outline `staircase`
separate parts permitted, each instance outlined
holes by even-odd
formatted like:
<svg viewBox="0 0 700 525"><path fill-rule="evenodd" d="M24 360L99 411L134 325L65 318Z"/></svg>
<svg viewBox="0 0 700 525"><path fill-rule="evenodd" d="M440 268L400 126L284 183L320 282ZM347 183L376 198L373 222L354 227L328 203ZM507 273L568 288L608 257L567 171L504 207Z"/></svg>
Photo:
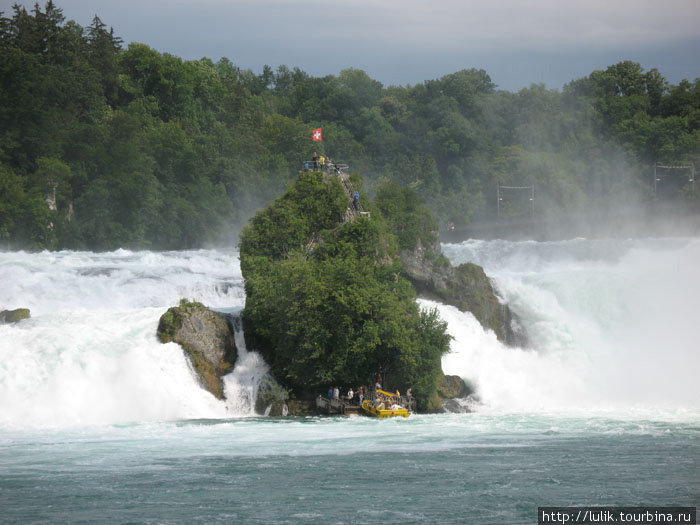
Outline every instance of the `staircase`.
<svg viewBox="0 0 700 525"><path fill-rule="evenodd" d="M348 206L345 211L343 217L342 225L355 220L359 217L370 217L370 212L364 211L360 202L356 210L353 203L356 191L349 179L348 171L348 165L338 165L336 172L338 180L343 188L348 200ZM309 253L319 244L324 241L316 231L305 246L306 253Z"/></svg>

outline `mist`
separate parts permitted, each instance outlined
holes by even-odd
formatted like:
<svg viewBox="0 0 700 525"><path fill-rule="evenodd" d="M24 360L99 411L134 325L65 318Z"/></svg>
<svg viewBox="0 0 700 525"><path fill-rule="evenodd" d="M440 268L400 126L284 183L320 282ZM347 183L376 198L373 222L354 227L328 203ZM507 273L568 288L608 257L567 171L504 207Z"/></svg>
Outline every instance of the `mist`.
<svg viewBox="0 0 700 525"><path fill-rule="evenodd" d="M554 242L470 241L442 246L453 264L471 261L483 266L528 333L529 345L524 348L507 348L468 314L440 305L441 316L448 321L454 340L451 353L442 360L445 372L459 375L470 381L484 406L490 410L565 411L569 414L585 414L593 412L627 413L631 410L654 410L661 407L695 411L700 394L694 375L700 363L696 347L694 299L700 291L700 277L696 263L700 248L696 239L666 239L620 240L615 239L558 241Z"/></svg>

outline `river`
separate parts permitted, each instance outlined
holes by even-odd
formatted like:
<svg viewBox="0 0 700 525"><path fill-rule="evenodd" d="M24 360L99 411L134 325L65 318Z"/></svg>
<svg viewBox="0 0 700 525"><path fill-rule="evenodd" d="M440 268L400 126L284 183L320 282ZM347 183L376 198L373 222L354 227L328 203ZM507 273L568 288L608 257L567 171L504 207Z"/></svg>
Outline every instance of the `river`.
<svg viewBox="0 0 700 525"><path fill-rule="evenodd" d="M154 333L161 314L184 297L221 309L239 309L246 302L236 250L0 253L0 308L30 307L33 318L0 329L0 523L534 523L539 505L698 505L700 495L700 394L697 322L700 287L700 238L660 238L656 239L577 239L553 242L467 241L442 246L454 264L471 261L482 264L514 311L529 343L524 348L505 348L469 314L421 299L422 306L438 309L454 339L442 365L446 373L459 374L477 390L468 414L414 415L408 419L381 421L360 417L256 417L251 410L251 389L265 366L251 348L245 365L226 378L227 401L218 401L200 388L178 345L158 343Z"/></svg>

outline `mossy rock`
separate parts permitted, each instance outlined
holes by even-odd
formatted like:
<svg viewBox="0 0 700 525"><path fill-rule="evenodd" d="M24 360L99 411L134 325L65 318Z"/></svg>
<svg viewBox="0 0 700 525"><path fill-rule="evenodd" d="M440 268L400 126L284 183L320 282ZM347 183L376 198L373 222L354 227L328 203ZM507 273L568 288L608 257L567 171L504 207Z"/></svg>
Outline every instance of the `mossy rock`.
<svg viewBox="0 0 700 525"><path fill-rule="evenodd" d="M21 308L13 310L4 310L0 311L0 324L5 324L16 323L22 320L30 318L30 310L25 308Z"/></svg>
<svg viewBox="0 0 700 525"><path fill-rule="evenodd" d="M174 307L169 309L166 313L161 316L157 331L157 336L162 343L173 342L176 332L181 328L182 320L182 315L176 307Z"/></svg>
<svg viewBox="0 0 700 525"><path fill-rule="evenodd" d="M437 390L438 395L443 399L449 399L466 397L472 392L461 377L454 375L442 375L438 381Z"/></svg>
<svg viewBox="0 0 700 525"><path fill-rule="evenodd" d="M288 411L288 415L305 416L317 415L318 412L314 401L293 399L287 400Z"/></svg>
<svg viewBox="0 0 700 525"><path fill-rule="evenodd" d="M270 410L266 415L270 417L281 417L285 415L284 410L286 403L283 401L278 400L269 405Z"/></svg>
<svg viewBox="0 0 700 525"><path fill-rule="evenodd" d="M159 340L164 343L173 342L178 343L183 349L200 377L203 386L215 396L220 399L224 399L222 377L232 370L237 356L233 332L226 319L220 314L211 310L200 303L183 300L178 307L173 307L167 310L160 318L157 333Z"/></svg>

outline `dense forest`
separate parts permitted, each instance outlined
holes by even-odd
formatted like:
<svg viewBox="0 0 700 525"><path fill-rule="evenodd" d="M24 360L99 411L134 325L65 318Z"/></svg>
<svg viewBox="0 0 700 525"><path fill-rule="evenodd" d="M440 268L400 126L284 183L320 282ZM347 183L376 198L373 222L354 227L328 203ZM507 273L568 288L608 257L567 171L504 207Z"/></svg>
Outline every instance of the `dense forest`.
<svg viewBox="0 0 700 525"><path fill-rule="evenodd" d="M40 249L188 248L234 242L241 225L259 209L282 192L316 148L351 166L351 171L363 174L369 193L388 179L413 188L443 223L450 221L460 225L501 217L515 217L531 211L527 191L496 202L496 185L536 187L538 216L552 218L575 213L591 213L624 203L648 203L659 196L698 206L688 175L689 170L666 170L655 189L653 164L697 164L700 159L700 79L672 85L655 69L645 71L637 62L623 61L552 91L539 84L515 93L498 90L484 70L464 70L412 86L384 86L359 69L345 69L338 76L313 77L297 68L265 66L260 74L238 68L227 58L186 61L140 43L126 44L96 16L86 29L66 18L51 0L29 12L18 6L0 17L0 247ZM311 129L323 127L324 142L311 141Z"/></svg>

